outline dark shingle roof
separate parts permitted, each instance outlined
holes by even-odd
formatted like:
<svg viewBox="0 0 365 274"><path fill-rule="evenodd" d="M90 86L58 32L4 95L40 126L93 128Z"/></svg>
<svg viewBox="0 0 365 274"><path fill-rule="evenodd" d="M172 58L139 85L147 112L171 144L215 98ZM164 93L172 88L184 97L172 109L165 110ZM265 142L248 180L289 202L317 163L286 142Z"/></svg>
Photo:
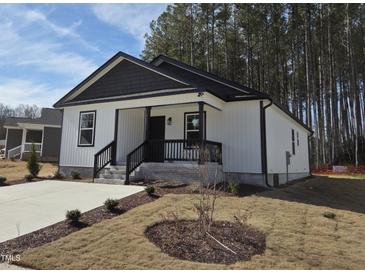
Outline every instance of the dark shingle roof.
<svg viewBox="0 0 365 274"><path fill-rule="evenodd" d="M11 126L15 127L18 126L18 123L42 124L49 125L53 125L60 126L62 121L62 114L60 110L48 108L43 108L41 112L41 117L33 119L32 118L14 117L10 117L5 120L4 126Z"/></svg>
<svg viewBox="0 0 365 274"><path fill-rule="evenodd" d="M175 74L180 76L191 84L193 85L197 85L202 88L205 88L211 91L212 93L221 98L225 98L226 101L236 100L239 98L249 97L262 98L267 98L271 97L267 94L248 87L229 80L227 80L214 74L205 71L189 65L164 55L159 55L151 61L151 63L161 68L166 72L172 72Z"/></svg>

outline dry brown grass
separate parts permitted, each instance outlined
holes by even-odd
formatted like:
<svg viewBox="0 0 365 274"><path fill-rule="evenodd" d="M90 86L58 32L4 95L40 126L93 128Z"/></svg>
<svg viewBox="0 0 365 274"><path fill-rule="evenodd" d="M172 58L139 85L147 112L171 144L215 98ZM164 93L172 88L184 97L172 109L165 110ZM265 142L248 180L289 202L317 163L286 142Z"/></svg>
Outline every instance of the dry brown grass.
<svg viewBox="0 0 365 274"><path fill-rule="evenodd" d="M135 208L120 216L103 222L75 233L42 247L30 250L22 255L21 265L41 269L218 269L222 268L229 269L365 269L365 181L319 177L299 183L287 188L266 192L243 198L231 197L223 197L217 201L216 217L220 220L233 220L233 216L238 214L247 215L248 223L266 233L267 249L263 255L253 257L250 261L237 263L230 265L215 265L179 260L164 254L143 235L147 226L161 220L163 215L175 210L180 218L193 218L197 215L192 210L193 204L197 197L192 195L168 195L154 202ZM324 218L323 213L329 211L336 214L335 219Z"/></svg>
<svg viewBox="0 0 365 274"><path fill-rule="evenodd" d="M7 183L12 183L10 182L18 181L24 179L25 175L29 174L29 173L26 166L27 166L27 162L23 161L22 161L0 160L0 176L3 176L7 178ZM54 174L58 167L54 164L48 163L41 163L42 168L41 169L39 175L39 177L47 177Z"/></svg>

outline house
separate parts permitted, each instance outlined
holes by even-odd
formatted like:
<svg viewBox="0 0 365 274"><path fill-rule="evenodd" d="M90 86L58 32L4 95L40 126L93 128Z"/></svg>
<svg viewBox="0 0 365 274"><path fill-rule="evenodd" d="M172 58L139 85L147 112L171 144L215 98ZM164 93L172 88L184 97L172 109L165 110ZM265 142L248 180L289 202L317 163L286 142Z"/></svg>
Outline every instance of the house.
<svg viewBox="0 0 365 274"><path fill-rule="evenodd" d="M6 150L5 157L9 159L14 158L18 158L23 160L27 159L30 153L32 145L33 144L42 161L56 162L59 158L59 154L61 134L61 130L62 112L56 109L43 108L41 112L41 117L33 119L29 118L13 117L5 119L4 127L6 130L6 139L5 146Z"/></svg>
<svg viewBox="0 0 365 274"><path fill-rule="evenodd" d="M161 55L150 62L146 62L124 53L119 52L57 102L54 107L63 111L63 120L60 159L60 171L67 175L74 171L78 171L84 176L129 180L135 178L190 180L197 177L197 167L207 167L209 177L214 170L220 179L265 186L273 186L310 175L308 139L312 131L295 117L272 100L269 95L219 77L165 56Z"/></svg>

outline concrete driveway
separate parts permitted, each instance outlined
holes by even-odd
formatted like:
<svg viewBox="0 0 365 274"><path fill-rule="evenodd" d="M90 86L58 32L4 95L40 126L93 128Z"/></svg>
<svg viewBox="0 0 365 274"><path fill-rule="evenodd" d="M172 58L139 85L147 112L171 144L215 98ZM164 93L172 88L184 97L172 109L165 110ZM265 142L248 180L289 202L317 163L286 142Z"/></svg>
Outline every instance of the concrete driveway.
<svg viewBox="0 0 365 274"><path fill-rule="evenodd" d="M31 232L58 222L64 220L66 211L73 209L79 209L82 213L102 205L107 198L112 198L119 199L125 197L143 190L145 188L138 186L113 185L73 182L47 180L38 182L15 185L14 186L0 187L0 242L8 240Z"/></svg>

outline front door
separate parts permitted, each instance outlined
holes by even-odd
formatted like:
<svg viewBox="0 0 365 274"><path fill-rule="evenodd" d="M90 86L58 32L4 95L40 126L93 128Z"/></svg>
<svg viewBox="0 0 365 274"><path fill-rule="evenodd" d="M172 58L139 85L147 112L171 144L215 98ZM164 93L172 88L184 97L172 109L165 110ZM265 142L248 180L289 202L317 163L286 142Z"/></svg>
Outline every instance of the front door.
<svg viewBox="0 0 365 274"><path fill-rule="evenodd" d="M153 117L150 117L150 129L149 138L150 142L149 157L148 157L151 162L163 162L164 160L165 147L164 143L165 135L165 116L157 116Z"/></svg>

